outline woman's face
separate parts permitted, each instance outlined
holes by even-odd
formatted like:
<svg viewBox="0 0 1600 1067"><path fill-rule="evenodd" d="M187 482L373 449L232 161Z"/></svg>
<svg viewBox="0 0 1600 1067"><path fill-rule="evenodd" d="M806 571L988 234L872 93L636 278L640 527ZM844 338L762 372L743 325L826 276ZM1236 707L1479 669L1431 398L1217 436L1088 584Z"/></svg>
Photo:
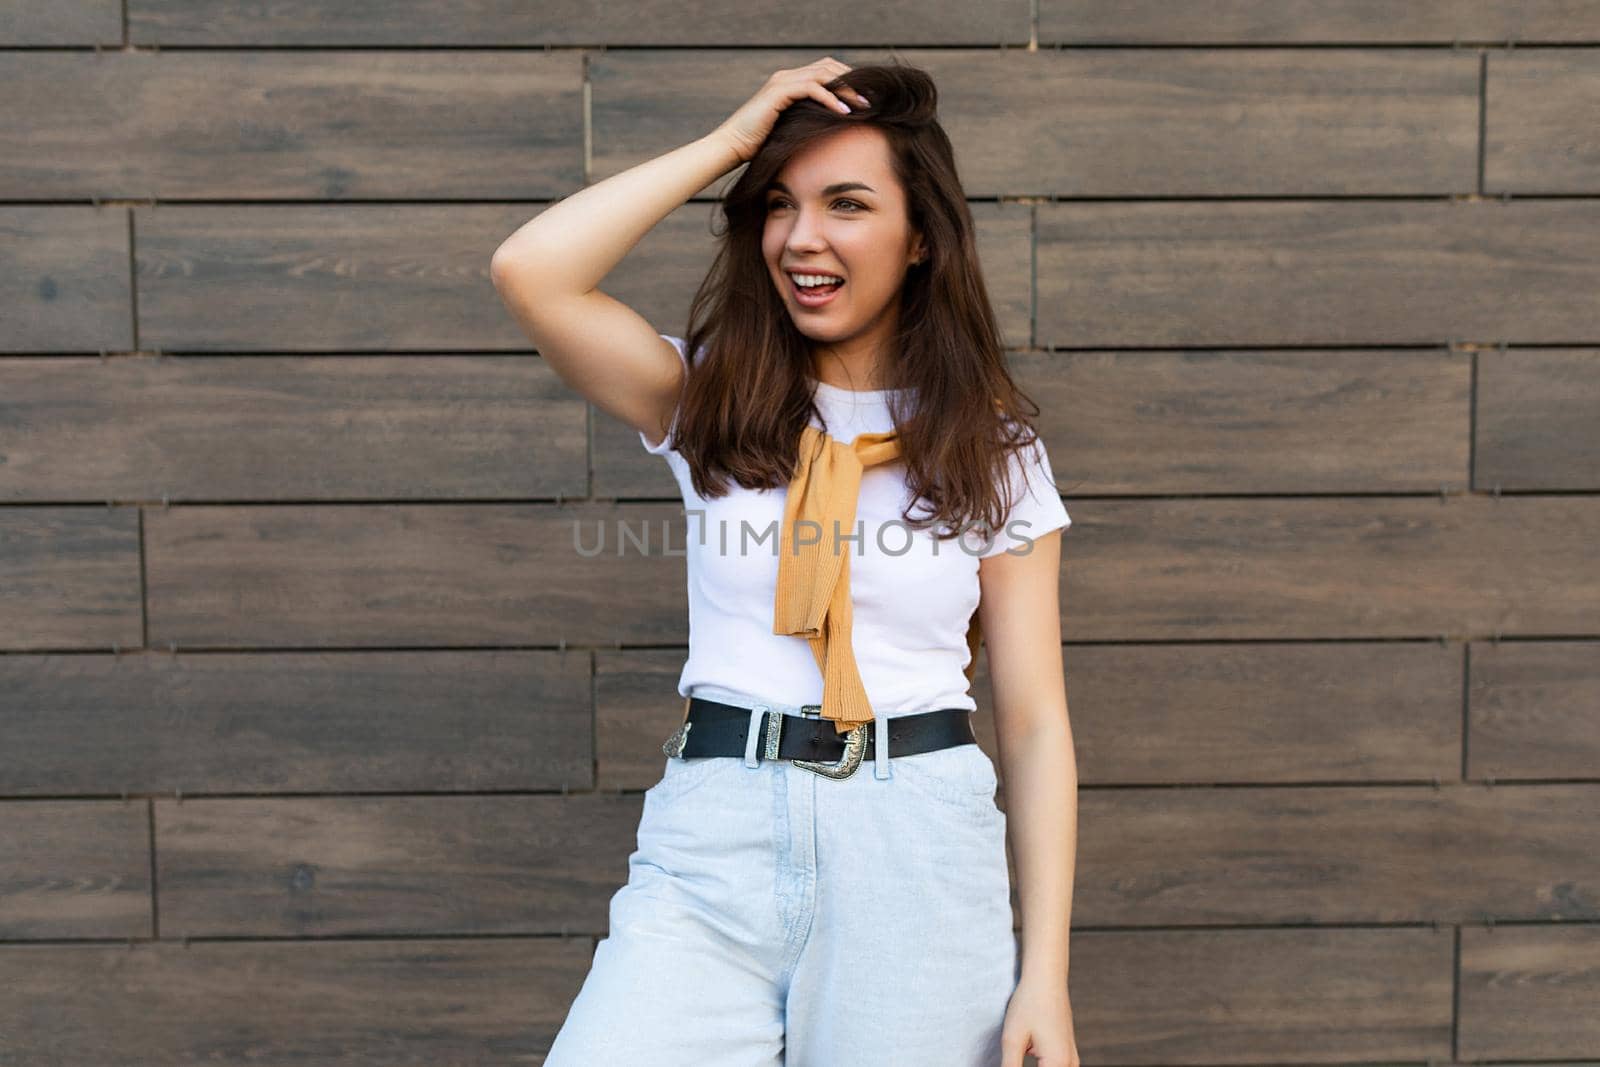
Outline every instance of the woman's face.
<svg viewBox="0 0 1600 1067"><path fill-rule="evenodd" d="M921 239L910 227L904 191L893 173L887 139L881 131L869 126L850 126L813 143L790 159L766 191L766 212L762 247L769 273L799 330L815 342L830 343L893 330L898 311L899 295L909 265L924 253ZM828 289L801 289L792 275L829 274L844 280L827 296Z"/></svg>

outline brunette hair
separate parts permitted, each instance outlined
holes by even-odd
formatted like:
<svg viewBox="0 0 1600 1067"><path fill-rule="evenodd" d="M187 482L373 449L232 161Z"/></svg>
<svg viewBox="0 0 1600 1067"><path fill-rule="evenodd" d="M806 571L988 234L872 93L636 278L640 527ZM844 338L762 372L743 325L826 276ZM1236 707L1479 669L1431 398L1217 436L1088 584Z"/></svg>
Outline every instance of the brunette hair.
<svg viewBox="0 0 1600 1067"><path fill-rule="evenodd" d="M768 186L799 149L850 124L867 124L885 133L895 174L905 191L910 224L923 232L927 258L910 268L900 296L899 327L891 349L899 354L885 385L915 391L893 396L891 405L912 500L928 509L919 519L903 512L901 519L917 529L938 520L954 535L970 526L998 532L1010 509L1009 452L1032 444L1038 407L1012 380L1004 356L1002 336L983 281L973 221L958 174L952 146L937 117L937 89L925 70L899 63L856 67L827 86L855 88L869 99L870 106L844 115L813 99L796 100L781 112L770 135L717 206L726 223L715 259L691 302L684 347L691 364L680 399L676 440L698 494L708 499L724 495L728 478L749 490L787 486L796 468L800 436L811 412L812 342L796 327L771 281L762 252Z"/></svg>

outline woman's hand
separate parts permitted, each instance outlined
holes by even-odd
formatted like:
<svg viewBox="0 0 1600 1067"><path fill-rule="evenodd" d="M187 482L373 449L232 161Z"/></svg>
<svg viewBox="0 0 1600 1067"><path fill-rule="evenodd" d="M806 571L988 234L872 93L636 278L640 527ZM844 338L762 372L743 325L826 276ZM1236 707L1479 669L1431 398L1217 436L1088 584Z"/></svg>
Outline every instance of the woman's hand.
<svg viewBox="0 0 1600 1067"><path fill-rule="evenodd" d="M1001 1067L1024 1067L1024 1053L1034 1056L1039 1067L1081 1067L1075 1040L1071 1009L1065 990L1055 983L1031 981L1025 976L1018 983L1010 999L1003 1024Z"/></svg>
<svg viewBox="0 0 1600 1067"><path fill-rule="evenodd" d="M780 113L794 101L805 98L815 99L842 113L850 113L851 107L840 97L826 88L824 84L851 70L849 66L829 56L801 68L780 70L771 75L760 89L714 131L713 136L724 138L737 154L740 163L746 163L753 157L772 130ZM843 92L862 108L869 106L867 99L847 87Z"/></svg>

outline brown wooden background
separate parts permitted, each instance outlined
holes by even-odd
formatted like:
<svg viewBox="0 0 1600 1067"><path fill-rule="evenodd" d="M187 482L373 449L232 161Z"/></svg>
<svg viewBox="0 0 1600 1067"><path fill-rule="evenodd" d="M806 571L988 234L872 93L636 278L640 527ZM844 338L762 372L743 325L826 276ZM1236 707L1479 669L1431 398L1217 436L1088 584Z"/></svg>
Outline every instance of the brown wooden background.
<svg viewBox="0 0 1600 1067"><path fill-rule="evenodd" d="M496 299L487 271L496 244L550 200L709 131L772 71L829 54L856 65L897 53L934 73L980 227L987 278L1073 515L1062 582L1069 689L1082 781L1072 994L1087 1064L1447 1063L1600 1059L1600 6L1595 0L1046 0L987 3L637 4L60 0L0 6L0 920L0 1063L13 1064L538 1063L585 972L679 703L673 692L687 637L681 556L575 557L574 517L682 528L668 469L546 370ZM710 253L711 188L650 234L604 286L674 333Z"/></svg>

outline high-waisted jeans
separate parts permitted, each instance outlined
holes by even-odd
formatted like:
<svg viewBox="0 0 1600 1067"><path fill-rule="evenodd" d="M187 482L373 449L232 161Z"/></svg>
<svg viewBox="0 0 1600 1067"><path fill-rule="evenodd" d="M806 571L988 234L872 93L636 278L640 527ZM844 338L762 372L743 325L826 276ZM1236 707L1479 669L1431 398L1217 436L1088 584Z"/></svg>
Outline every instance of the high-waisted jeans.
<svg viewBox="0 0 1600 1067"><path fill-rule="evenodd" d="M545 1061L546 1067L767 1067L838 1067L849 1064L990 1067L999 1063L1001 1025L1020 971L1005 850L1005 814L995 805L996 769L982 748L970 744L864 763L846 780L827 779L789 762L733 756L666 758L662 778L646 792L627 883L611 897L608 936L598 943L590 971ZM746 707L756 703L737 694L699 686L694 694ZM767 701L760 706L798 715L799 707Z"/></svg>

